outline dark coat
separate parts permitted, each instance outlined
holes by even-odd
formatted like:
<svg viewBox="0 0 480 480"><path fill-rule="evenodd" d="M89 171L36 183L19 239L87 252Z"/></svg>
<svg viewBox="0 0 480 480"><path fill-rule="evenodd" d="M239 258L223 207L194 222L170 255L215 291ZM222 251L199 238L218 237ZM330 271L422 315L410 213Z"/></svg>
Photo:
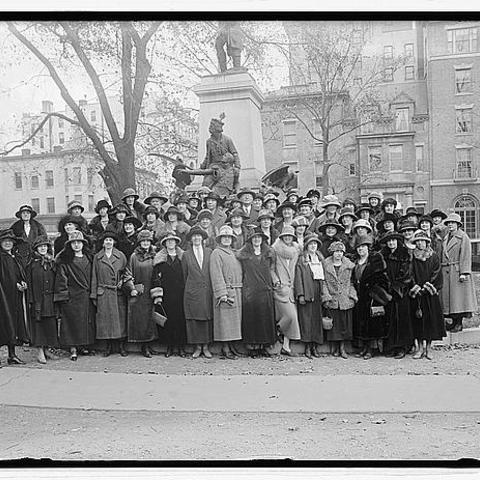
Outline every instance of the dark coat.
<svg viewBox="0 0 480 480"><path fill-rule="evenodd" d="M412 318L410 308L410 299L408 293L412 286L411 257L409 252L401 243L393 253L388 247L384 247L382 251L387 267L386 271L390 281L390 288L389 292L393 298L391 302L385 307L389 326L388 343L388 348L407 347L413 343Z"/></svg>
<svg viewBox="0 0 480 480"><path fill-rule="evenodd" d="M21 262L19 258L11 255L0 248L0 345L21 345L29 342L29 336L27 320L27 314L24 301L24 294L17 289L16 282L26 281L25 273Z"/></svg>
<svg viewBox="0 0 480 480"><path fill-rule="evenodd" d="M128 261L124 276L124 289L128 295L127 322L127 334L129 342L140 342L145 343L157 339L157 330L156 325L152 317L154 308L152 299L150 294L153 270L153 262L155 255L155 248L151 247L147 252L143 251L140 247L137 247ZM136 284L142 284L144 289L144 293L135 297L130 297L130 292L134 290Z"/></svg>
<svg viewBox="0 0 480 480"><path fill-rule="evenodd" d="M117 248L123 253L128 261L135 249L137 241L137 233L133 233L132 235L128 236L123 232L119 237Z"/></svg>
<svg viewBox="0 0 480 480"><path fill-rule="evenodd" d="M100 215L98 215L93 218L89 224L89 233L93 236L95 243L95 252L99 252L102 249L103 245L101 245L98 241L99 236L108 228L108 223L105 229L102 223Z"/></svg>
<svg viewBox="0 0 480 480"><path fill-rule="evenodd" d="M122 291L122 281L127 262L125 255L114 247L110 258L106 257L104 248L94 256L92 271L91 298L97 303L96 330L96 339L117 339L126 337L126 301Z"/></svg>
<svg viewBox="0 0 480 480"><path fill-rule="evenodd" d="M276 330L271 272L274 267L275 261L275 254L272 248L263 243L260 256L254 255L252 246L249 242L238 252L237 257L242 264L243 276L242 303L242 336L243 342L253 344L265 344L269 345L275 343L276 337Z"/></svg>
<svg viewBox="0 0 480 480"><path fill-rule="evenodd" d="M20 219L14 223L11 227L14 234L17 238L20 238L24 241L18 243L18 250L17 254L24 267L25 268L31 256L32 252L31 247L33 243L37 237L42 235L46 235L46 231L43 225L38 221L34 219L30 219L30 225L31 227L28 237L25 233L23 220Z"/></svg>
<svg viewBox="0 0 480 480"><path fill-rule="evenodd" d="M187 343L186 332L186 323L184 309L184 283L182 267L183 250L177 248L177 255L173 258L168 254L165 248L156 254L154 261L154 265L152 277L152 288L159 287L163 289L163 299L162 303L167 319L163 329L165 343L169 346L182 346Z"/></svg>
<svg viewBox="0 0 480 480"><path fill-rule="evenodd" d="M377 306L370 295L371 289L375 286L380 287L387 291L390 289L390 282L386 273L386 264L380 252L370 252L368 259L361 275L359 274L360 270L360 266L356 263L354 271L354 284L356 288L359 299L354 311L353 336L358 339L369 340L386 338L388 334L387 316L371 317L371 306Z"/></svg>
<svg viewBox="0 0 480 480"><path fill-rule="evenodd" d="M185 282L184 299L184 310L186 319L207 321L213 319L213 296L210 277L210 259L212 251L210 248L203 248L203 258L202 269L198 264L192 247L184 253L182 260L182 265L183 277Z"/></svg>
<svg viewBox="0 0 480 480"><path fill-rule="evenodd" d="M66 262L60 254L56 271L54 291L54 301L60 303L60 313L61 319L59 341L62 346L86 346L94 343L95 339L95 312L93 304L90 299L91 273L92 264L90 259L85 255L82 257L76 257L71 261Z"/></svg>

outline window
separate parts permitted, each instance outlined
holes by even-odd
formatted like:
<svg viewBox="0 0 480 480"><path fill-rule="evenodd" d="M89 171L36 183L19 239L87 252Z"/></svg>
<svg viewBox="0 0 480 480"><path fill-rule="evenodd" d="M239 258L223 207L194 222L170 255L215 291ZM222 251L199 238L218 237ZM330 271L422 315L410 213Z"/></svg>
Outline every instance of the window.
<svg viewBox="0 0 480 480"><path fill-rule="evenodd" d="M53 170L46 170L45 175L46 184L46 188L53 188L54 186L54 179Z"/></svg>
<svg viewBox="0 0 480 480"><path fill-rule="evenodd" d="M93 181L93 177L94 169L91 167L87 167L87 183L89 186L92 185ZM195 167L190 167L193 168Z"/></svg>
<svg viewBox="0 0 480 480"><path fill-rule="evenodd" d="M472 70L471 68L461 68L455 70L455 93L458 94L464 93L468 93L472 92L472 80L471 76Z"/></svg>
<svg viewBox="0 0 480 480"><path fill-rule="evenodd" d="M90 114L91 120L91 122L96 122L97 118L96 114L96 110L92 110Z"/></svg>
<svg viewBox="0 0 480 480"><path fill-rule="evenodd" d="M395 127L397 132L406 131L410 130L409 129L409 109L407 108L397 108L395 112Z"/></svg>
<svg viewBox="0 0 480 480"><path fill-rule="evenodd" d="M59 132L59 144L64 144L65 142L65 136L64 132Z"/></svg>
<svg viewBox="0 0 480 480"><path fill-rule="evenodd" d="M31 180L31 189L38 189L39 187L39 179L38 175L32 175Z"/></svg>
<svg viewBox="0 0 480 480"><path fill-rule="evenodd" d="M405 44L405 56L407 60L412 60L414 56L414 44L412 43L409 43Z"/></svg>
<svg viewBox="0 0 480 480"><path fill-rule="evenodd" d="M382 164L381 151L381 147L379 146L371 146L369 147L368 148L368 167L370 172L382 170L381 169Z"/></svg>
<svg viewBox="0 0 480 480"><path fill-rule="evenodd" d="M296 120L284 120L283 123L283 131L284 143L284 147L295 146L297 145L296 132Z"/></svg>
<svg viewBox="0 0 480 480"><path fill-rule="evenodd" d="M88 195L88 210L89 212L93 212L95 207L94 196L95 195Z"/></svg>
<svg viewBox="0 0 480 480"><path fill-rule="evenodd" d="M322 187L323 185L323 177L319 175L315 177L315 186L318 187Z"/></svg>
<svg viewBox="0 0 480 480"><path fill-rule="evenodd" d="M73 168L72 181L74 185L79 185L82 183L81 168L82 167L75 167Z"/></svg>
<svg viewBox="0 0 480 480"><path fill-rule="evenodd" d="M74 200L75 202L79 202L81 205L83 200L82 198L82 195L74 195Z"/></svg>
<svg viewBox="0 0 480 480"><path fill-rule="evenodd" d="M472 28L456 29L451 30L447 30L447 41L448 53L461 53L476 52L478 48L478 30L476 26Z"/></svg>
<svg viewBox="0 0 480 480"><path fill-rule="evenodd" d="M16 172L14 173L15 189L18 190L22 190L23 187L22 182L22 175L20 172Z"/></svg>
<svg viewBox="0 0 480 480"><path fill-rule="evenodd" d="M351 149L353 150L348 150L347 154L348 158L348 165L349 175L351 176L355 176L356 174L356 150Z"/></svg>
<svg viewBox="0 0 480 480"><path fill-rule="evenodd" d="M40 213L40 199L38 198L33 198L31 199L31 203L33 210L35 210L39 215Z"/></svg>
<svg viewBox="0 0 480 480"><path fill-rule="evenodd" d="M54 214L55 212L55 198L51 197L47 197L49 198L46 198L47 208L47 213L50 214Z"/></svg>
<svg viewBox="0 0 480 480"><path fill-rule="evenodd" d="M321 127L321 125L319 119L314 119L313 131L314 141L315 144L321 144L323 141L323 133Z"/></svg>
<svg viewBox="0 0 480 480"><path fill-rule="evenodd" d="M463 133L471 133L473 130L473 108L457 108L456 111L456 134Z"/></svg>
<svg viewBox="0 0 480 480"><path fill-rule="evenodd" d="M389 145L389 153L390 171L403 171L403 145Z"/></svg>
<svg viewBox="0 0 480 480"><path fill-rule="evenodd" d="M453 207L454 211L460 215L460 219L463 224L463 229L468 236L472 238L477 238L477 211L478 207L477 203L473 197L469 195L463 195L457 199Z"/></svg>
<svg viewBox="0 0 480 480"><path fill-rule="evenodd" d="M455 178L472 178L472 167L473 147L460 147L456 149L456 167Z"/></svg>
<svg viewBox="0 0 480 480"><path fill-rule="evenodd" d="M424 154L424 145L415 145L416 170L418 172L423 172L427 171L425 163Z"/></svg>
<svg viewBox="0 0 480 480"><path fill-rule="evenodd" d="M405 79L406 81L410 80L414 80L414 66L406 66L405 69Z"/></svg>
<svg viewBox="0 0 480 480"><path fill-rule="evenodd" d="M60 128L64 128L64 119L60 118L58 118L58 127Z"/></svg>
<svg viewBox="0 0 480 480"><path fill-rule="evenodd" d="M383 47L383 57L385 60L389 60L393 59L393 46L389 45Z"/></svg>
<svg viewBox="0 0 480 480"><path fill-rule="evenodd" d="M40 148L43 148L41 149L45 148L45 146L44 137L42 136L39 138L40 142Z"/></svg>
<svg viewBox="0 0 480 480"><path fill-rule="evenodd" d="M384 69L384 81L387 82L393 82L394 79L393 76L394 71L393 68L389 67Z"/></svg>
<svg viewBox="0 0 480 480"><path fill-rule="evenodd" d="M355 176L356 174L356 167L355 163L350 163L349 166L349 175L351 176Z"/></svg>

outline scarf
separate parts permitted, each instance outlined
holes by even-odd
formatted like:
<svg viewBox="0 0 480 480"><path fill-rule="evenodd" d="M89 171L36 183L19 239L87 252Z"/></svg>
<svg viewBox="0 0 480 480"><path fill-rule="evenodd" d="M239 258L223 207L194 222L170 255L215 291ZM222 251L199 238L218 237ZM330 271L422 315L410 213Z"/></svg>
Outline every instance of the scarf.
<svg viewBox="0 0 480 480"><path fill-rule="evenodd" d="M420 250L416 248L413 250L413 254L415 258L423 262L424 262L429 258L432 256L433 252L432 248L428 246L425 250Z"/></svg>

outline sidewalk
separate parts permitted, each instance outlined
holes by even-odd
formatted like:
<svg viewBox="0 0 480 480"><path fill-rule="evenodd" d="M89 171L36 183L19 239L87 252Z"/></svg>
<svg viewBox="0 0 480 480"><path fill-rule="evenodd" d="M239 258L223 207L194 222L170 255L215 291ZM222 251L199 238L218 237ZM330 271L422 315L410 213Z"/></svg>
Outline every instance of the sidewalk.
<svg viewBox="0 0 480 480"><path fill-rule="evenodd" d="M407 413L411 412L434 413L480 413L480 379L474 375L338 375L314 377L296 375L282 376L233 375L226 376L168 375L75 372L6 367L0 370L0 405L92 410L196 412L298 412L341 413Z"/></svg>

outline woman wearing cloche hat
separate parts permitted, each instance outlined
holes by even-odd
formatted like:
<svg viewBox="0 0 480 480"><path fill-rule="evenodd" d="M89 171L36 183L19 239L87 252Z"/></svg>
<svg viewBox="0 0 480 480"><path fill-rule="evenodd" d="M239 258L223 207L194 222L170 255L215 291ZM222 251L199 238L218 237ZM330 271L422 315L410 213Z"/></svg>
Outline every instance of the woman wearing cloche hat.
<svg viewBox="0 0 480 480"><path fill-rule="evenodd" d="M471 241L467 234L462 230L463 225L459 214L451 212L444 221L444 223L449 231L443 240L442 255L441 260L444 283L442 290L443 310L444 316L453 320L451 331L456 332L461 331L463 327L462 323L464 318L470 318L477 310L477 304L474 284L472 274L472 269Z"/></svg>

